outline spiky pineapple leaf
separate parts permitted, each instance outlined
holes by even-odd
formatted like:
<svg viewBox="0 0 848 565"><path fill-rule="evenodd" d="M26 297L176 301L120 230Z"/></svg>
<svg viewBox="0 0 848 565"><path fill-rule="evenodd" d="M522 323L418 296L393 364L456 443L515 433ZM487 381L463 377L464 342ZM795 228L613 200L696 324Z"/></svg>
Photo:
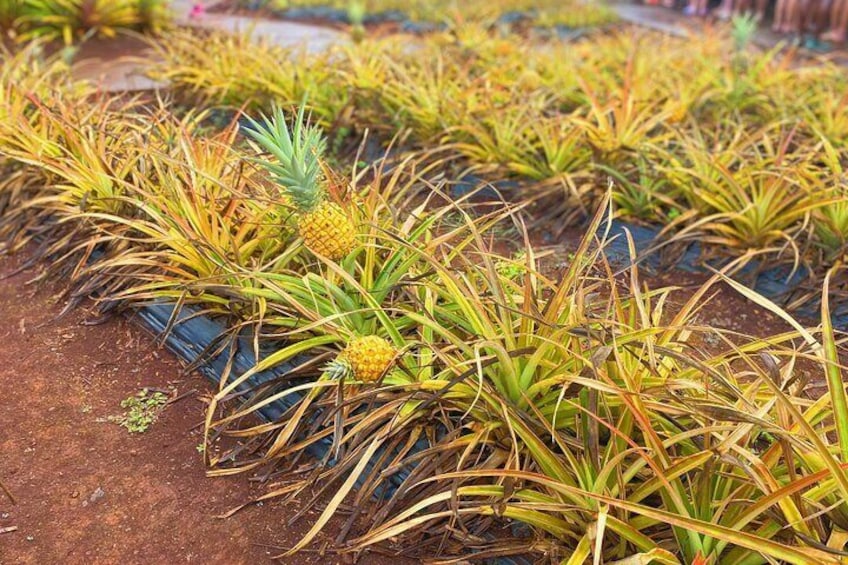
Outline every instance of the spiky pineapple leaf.
<svg viewBox="0 0 848 565"><path fill-rule="evenodd" d="M302 105L290 128L283 112L279 107L275 107L270 118L262 113L261 122L248 117L249 127L243 131L274 157L276 163L264 158L256 158L256 162L269 171L300 211L307 212L313 209L322 202L325 196L321 163L326 147L326 139L322 131L317 127L309 125Z"/></svg>

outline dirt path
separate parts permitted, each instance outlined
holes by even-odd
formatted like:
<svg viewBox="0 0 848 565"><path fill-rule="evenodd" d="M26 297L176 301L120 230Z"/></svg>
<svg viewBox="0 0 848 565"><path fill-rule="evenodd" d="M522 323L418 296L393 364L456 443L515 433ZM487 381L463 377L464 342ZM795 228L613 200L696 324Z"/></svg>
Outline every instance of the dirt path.
<svg viewBox="0 0 848 565"><path fill-rule="evenodd" d="M36 273L32 271L0 281L0 389L3 393L0 408L0 479L16 498L16 506L0 493L0 565L51 564L267 563L285 547L291 547L308 528L308 522L288 529L283 525L292 508L273 503L247 509L224 521L215 517L252 497L247 476L207 479L198 446L202 440L198 427L204 414L203 396L211 390L208 382L196 375L183 375L175 358L155 345L143 331L119 317L97 326L81 325L85 311L74 312L58 323L52 320L61 309L56 287L36 287L24 284ZM131 434L107 418L123 413L119 402L146 387L197 392L169 406L145 434ZM287 563L342 563L341 558L303 553ZM15 260L1 259L0 277L16 267ZM362 563L389 563L379 556L366 556Z"/></svg>

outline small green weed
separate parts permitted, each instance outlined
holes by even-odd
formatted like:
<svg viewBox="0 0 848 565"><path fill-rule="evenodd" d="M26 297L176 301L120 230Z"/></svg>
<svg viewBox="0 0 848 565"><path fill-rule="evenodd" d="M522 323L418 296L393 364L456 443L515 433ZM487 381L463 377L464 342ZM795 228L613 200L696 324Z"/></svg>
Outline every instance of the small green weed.
<svg viewBox="0 0 848 565"><path fill-rule="evenodd" d="M127 429L131 433L144 433L156 420L167 402L168 398L166 394L157 391L153 392L145 388L136 394L125 399L121 403L121 407L125 409L123 416L115 416L110 419Z"/></svg>
<svg viewBox="0 0 848 565"><path fill-rule="evenodd" d="M520 251L513 254L512 260L502 259L496 262L496 269L499 275L510 280L516 280L523 276L527 271L526 264L526 252Z"/></svg>

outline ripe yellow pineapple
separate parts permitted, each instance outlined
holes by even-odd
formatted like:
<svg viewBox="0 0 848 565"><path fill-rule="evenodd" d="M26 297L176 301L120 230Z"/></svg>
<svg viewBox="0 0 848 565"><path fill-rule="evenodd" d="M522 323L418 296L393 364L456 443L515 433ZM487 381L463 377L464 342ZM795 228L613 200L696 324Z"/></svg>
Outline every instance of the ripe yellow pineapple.
<svg viewBox="0 0 848 565"><path fill-rule="evenodd" d="M365 382L373 382L379 379L390 367L397 352L393 346L386 340L375 335L353 338L333 364L335 370L351 374L356 379Z"/></svg>
<svg viewBox="0 0 848 565"><path fill-rule="evenodd" d="M307 247L314 252L327 257L335 261L342 259L356 246L356 231L354 226L340 206L330 202L322 202L311 211L301 215L298 221L298 232Z"/></svg>
<svg viewBox="0 0 848 565"><path fill-rule="evenodd" d="M272 118L264 117L263 124L249 119L250 127L247 132L254 140L274 157L276 162L260 159L256 160L268 170L297 209L299 216L297 223L298 232L307 247L313 252L337 261L343 258L352 251L356 244L356 227L340 205L327 201L326 183L321 166L321 160L327 143L320 130L305 124L303 105L290 129L281 110L277 108Z"/></svg>

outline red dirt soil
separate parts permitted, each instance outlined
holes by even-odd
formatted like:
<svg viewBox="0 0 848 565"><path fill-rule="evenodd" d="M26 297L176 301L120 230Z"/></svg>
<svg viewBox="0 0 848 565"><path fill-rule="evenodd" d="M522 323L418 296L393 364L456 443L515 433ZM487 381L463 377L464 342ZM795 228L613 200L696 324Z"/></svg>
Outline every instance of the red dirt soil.
<svg viewBox="0 0 848 565"><path fill-rule="evenodd" d="M176 358L156 345L144 331L119 316L98 325L81 325L87 316L84 308L56 321L62 306L56 286L26 284L37 272L31 270L0 281L0 381L4 400L0 413L0 480L15 498L14 505L0 489L0 565L51 564L266 563L297 542L317 516L317 510L292 528L286 527L285 520L298 506L277 501L249 507L226 520L215 517L260 494L246 475L208 479L197 446L202 442L203 398L212 390L210 384L197 374L185 374ZM146 433L132 434L107 418L123 413L119 402L146 387L162 389L184 398L169 405ZM351 558L310 552L298 554L282 563L349 563ZM360 562L403 564L406 560L369 554ZM10 274L19 262L8 257L0 261L0 277ZM333 538L333 523L317 545Z"/></svg>

